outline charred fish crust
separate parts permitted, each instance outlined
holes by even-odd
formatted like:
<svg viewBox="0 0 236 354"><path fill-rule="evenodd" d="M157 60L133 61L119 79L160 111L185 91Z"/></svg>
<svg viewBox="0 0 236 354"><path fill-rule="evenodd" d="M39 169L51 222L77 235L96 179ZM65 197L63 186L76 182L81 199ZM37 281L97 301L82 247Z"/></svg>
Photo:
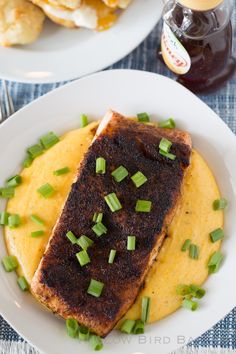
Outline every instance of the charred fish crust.
<svg viewBox="0 0 236 354"><path fill-rule="evenodd" d="M76 181L72 185L70 193L53 233L46 251L32 282L32 291L40 301L64 318L71 317L76 318L78 322L90 328L95 333L102 336L106 336L126 312L135 300L144 281L147 273L158 253L166 234L166 229L175 213L177 202L180 198L181 188L185 170L190 161L191 147L191 142L188 134L175 130L160 129L133 121L114 113L110 119L89 148L79 168ZM67 231L72 231L76 236L85 235L93 240L94 244L87 251L91 262L81 268L75 254L82 249L76 244L72 245L66 236ZM103 222L107 229L107 233L98 238L92 229L94 224L92 220L94 212L103 212ZM169 139L173 144L171 150L177 157L174 162L159 154L159 144L162 137ZM112 213L103 197L112 192L116 194L122 206L122 210ZM91 278L104 283L103 292L99 298L89 295L87 291ZM152 204L151 213L139 213L134 211L138 199L150 200ZM121 183L117 183L111 174L115 169L122 165L127 169L129 174ZM138 189L130 177L140 170L149 180ZM106 160L106 174L96 174L96 159L101 156ZM134 251L127 251L127 236L136 236L136 247ZM108 264L108 259L111 248L117 251L115 260L113 264Z"/></svg>

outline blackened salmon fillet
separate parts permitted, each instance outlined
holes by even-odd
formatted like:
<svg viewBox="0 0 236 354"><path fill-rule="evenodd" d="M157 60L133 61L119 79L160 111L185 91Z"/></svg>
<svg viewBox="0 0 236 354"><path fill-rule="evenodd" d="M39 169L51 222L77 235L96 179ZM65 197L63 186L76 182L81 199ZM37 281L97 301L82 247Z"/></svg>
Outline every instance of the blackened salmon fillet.
<svg viewBox="0 0 236 354"><path fill-rule="evenodd" d="M165 237L167 228L175 213L178 201L181 196L181 187L184 177L185 171L189 165L191 154L191 139L188 133L174 129L163 129L126 118L110 110L105 116L100 124L93 142L84 157L60 217L56 224L43 257L35 274L31 286L32 292L38 300L54 312L65 318L73 318L96 334L102 336L106 336L123 316L134 302L143 284L148 271L157 255ZM87 249L91 262L82 268L75 255L82 249L76 244L72 244L66 236L68 231L72 231L76 236L85 235L94 241L93 245ZM92 220L95 212L104 212L103 223L109 231L98 238L92 229L94 225ZM177 156L173 161L159 153L159 143L163 137L172 142L171 153ZM113 213L103 198L110 193L115 193L123 208ZM104 284L103 290L99 298L86 293L92 278ZM122 164L130 174L121 182L117 184L111 173ZM148 200L152 202L151 211L146 213L134 211L137 200ZM147 177L147 182L137 189L131 178L137 171L141 171ZM100 156L106 160L106 174L96 174L96 160ZM136 248L132 251L127 250L127 237L131 235L136 237ZM113 264L108 264L108 259L111 248L117 251L115 259Z"/></svg>

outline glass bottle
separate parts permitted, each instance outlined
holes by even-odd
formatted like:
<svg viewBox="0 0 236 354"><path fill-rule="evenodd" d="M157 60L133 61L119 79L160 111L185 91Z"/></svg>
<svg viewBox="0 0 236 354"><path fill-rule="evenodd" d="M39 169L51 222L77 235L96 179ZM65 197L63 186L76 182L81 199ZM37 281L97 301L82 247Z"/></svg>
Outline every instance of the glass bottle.
<svg viewBox="0 0 236 354"><path fill-rule="evenodd" d="M176 74L179 82L194 92L207 92L215 90L225 83L234 73L236 66L236 61L232 56L232 27L230 18L232 13L233 5L232 0L170 0L165 3L163 14L163 18L164 22L161 45L161 51L162 57L168 68Z"/></svg>

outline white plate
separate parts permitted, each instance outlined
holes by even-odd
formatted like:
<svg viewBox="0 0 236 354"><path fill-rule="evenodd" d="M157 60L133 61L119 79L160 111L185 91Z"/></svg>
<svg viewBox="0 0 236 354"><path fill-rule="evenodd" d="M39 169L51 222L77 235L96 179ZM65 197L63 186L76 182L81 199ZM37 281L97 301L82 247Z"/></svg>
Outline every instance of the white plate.
<svg viewBox="0 0 236 354"><path fill-rule="evenodd" d="M37 42L30 46L10 48L4 48L0 47L0 77L9 80L28 83L50 83L74 79L95 72L111 65L124 57L139 45L152 30L160 18L162 7L162 0L133 0L133 3L122 14L115 26L106 31L97 33L86 29L71 30L60 26L55 25L48 20L43 32Z"/></svg>
<svg viewBox="0 0 236 354"><path fill-rule="evenodd" d="M236 207L236 139L234 135L218 116L195 96L183 87L168 78L150 73L124 70L117 70L99 73L72 83L54 91L39 99L18 112L0 127L0 162L0 186L11 175L20 169L20 164L24 156L25 147L32 145L44 133L52 130L60 134L70 129L78 127L80 114L86 112L92 119L101 117L109 107L128 115L133 115L138 112L145 111L149 112L154 120L174 117L179 127L187 130L191 133L194 145L204 156L213 170L219 184L222 194L231 202L227 211L225 229L227 235L223 245L223 251L226 256L224 263L219 273L211 276L206 284L207 294L201 303L200 309L194 313L188 311L180 310L166 319L148 327L145 336L128 336L122 335L117 331L113 331L105 341L104 353L123 354L147 354L166 353L184 344L190 339L195 338L208 329L230 311L236 304L236 288L234 276L236 267L235 247L236 231L235 215ZM44 352L51 354L77 353L86 354L90 353L88 345L68 338L65 332L65 323L48 312L36 302L30 294L22 293L17 287L15 274L6 274L0 266L1 287L0 294L0 311L5 319L26 339ZM0 259L5 255L5 248L2 235L0 235Z"/></svg>

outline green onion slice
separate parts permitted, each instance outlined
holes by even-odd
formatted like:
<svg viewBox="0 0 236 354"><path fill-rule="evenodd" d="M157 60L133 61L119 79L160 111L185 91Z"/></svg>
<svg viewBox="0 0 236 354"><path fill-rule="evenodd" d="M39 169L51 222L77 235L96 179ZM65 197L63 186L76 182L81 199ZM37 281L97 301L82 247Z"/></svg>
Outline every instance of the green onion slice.
<svg viewBox="0 0 236 354"><path fill-rule="evenodd" d="M136 320L135 325L132 332L134 333L132 334L143 334L144 332L144 327L145 329L144 323L140 320Z"/></svg>
<svg viewBox="0 0 236 354"><path fill-rule="evenodd" d="M90 264L90 258L86 250L83 250L81 251L77 253L76 252L76 256L81 266L82 267L88 264L89 262Z"/></svg>
<svg viewBox="0 0 236 354"><path fill-rule="evenodd" d="M83 114L82 114L80 118L81 118L81 126L82 128L87 126L88 124L88 119L87 115Z"/></svg>
<svg viewBox="0 0 236 354"><path fill-rule="evenodd" d="M128 175L129 174L128 171L125 167L121 165L110 174L114 177L115 181L119 183L125 179Z"/></svg>
<svg viewBox="0 0 236 354"><path fill-rule="evenodd" d="M150 122L150 118L148 114L145 112L141 113L138 113L137 116L139 122Z"/></svg>
<svg viewBox="0 0 236 354"><path fill-rule="evenodd" d="M45 198L47 198L51 196L55 191L53 187L48 183L47 183L43 185L39 188L38 188L37 192L43 196Z"/></svg>
<svg viewBox="0 0 236 354"><path fill-rule="evenodd" d="M88 247L92 246L94 242L91 239L84 235L81 235L77 241L77 243L83 250L87 250L88 248Z"/></svg>
<svg viewBox="0 0 236 354"><path fill-rule="evenodd" d="M2 263L4 268L6 272L11 272L15 270L18 266L18 262L16 257L11 255L7 256L6 256L2 259Z"/></svg>
<svg viewBox="0 0 236 354"><path fill-rule="evenodd" d="M23 162L23 167L28 168L30 167L33 161L33 160L32 156L28 154L28 155Z"/></svg>
<svg viewBox="0 0 236 354"><path fill-rule="evenodd" d="M82 341L87 341L89 339L90 333L88 328L84 326L80 326L79 331L79 339Z"/></svg>
<svg viewBox="0 0 236 354"><path fill-rule="evenodd" d="M92 228L92 229L98 237L102 236L102 235L107 233L107 229L105 225L101 222L99 222L95 224Z"/></svg>
<svg viewBox="0 0 236 354"><path fill-rule="evenodd" d="M210 274L212 273L216 273L218 271L222 261L224 257L220 251L214 252L210 259L208 263L208 270Z"/></svg>
<svg viewBox="0 0 236 354"><path fill-rule="evenodd" d="M151 301L149 297L143 297L142 300L142 306L141 315L141 319L144 324L148 322L150 313L150 303Z"/></svg>
<svg viewBox="0 0 236 354"><path fill-rule="evenodd" d="M120 331L127 334L131 334L132 333L135 326L135 320L132 320L126 319L123 323L120 329Z"/></svg>
<svg viewBox="0 0 236 354"><path fill-rule="evenodd" d="M166 153L165 151L159 150L160 155L161 155L173 161L176 159L176 155L175 155L171 153Z"/></svg>
<svg viewBox="0 0 236 354"><path fill-rule="evenodd" d="M196 311L198 307L198 303L194 301L193 301L190 299L184 299L182 303L182 307L189 310L194 311Z"/></svg>
<svg viewBox="0 0 236 354"><path fill-rule="evenodd" d="M17 282L19 286L22 291L26 291L29 290L29 285L27 281L24 276L20 276L22 277L18 277Z"/></svg>
<svg viewBox="0 0 236 354"><path fill-rule="evenodd" d="M191 295L191 289L189 285L187 285L181 284L177 286L176 291L177 294L182 296Z"/></svg>
<svg viewBox="0 0 236 354"><path fill-rule="evenodd" d="M105 196L105 200L111 211L114 212L119 210L122 209L122 206L120 202L115 193L110 193L109 195Z"/></svg>
<svg viewBox="0 0 236 354"><path fill-rule="evenodd" d="M210 236L212 243L216 242L223 239L224 237L224 231L220 228L219 228L215 230L210 233Z"/></svg>
<svg viewBox="0 0 236 354"><path fill-rule="evenodd" d="M49 132L49 133L41 137L40 141L44 148L47 149L51 148L53 146L59 142L59 137L53 132Z"/></svg>
<svg viewBox="0 0 236 354"><path fill-rule="evenodd" d="M89 294L96 297L100 297L102 293L104 286L105 285L101 282L93 279L91 279L87 292Z"/></svg>
<svg viewBox="0 0 236 354"><path fill-rule="evenodd" d="M69 173L70 171L69 167L65 167L54 171L53 173L55 176L59 176Z"/></svg>
<svg viewBox="0 0 236 354"><path fill-rule="evenodd" d="M170 151L171 145L172 147L172 142L165 138L162 138L159 144L159 149L164 152L167 153L171 152Z"/></svg>
<svg viewBox="0 0 236 354"><path fill-rule="evenodd" d="M8 225L8 219L10 214L4 211L1 213L0 214L0 225L6 225L4 226Z"/></svg>
<svg viewBox="0 0 236 354"><path fill-rule="evenodd" d="M12 229L16 228L21 224L21 220L19 215L17 214L13 214L9 216L8 219L8 226Z"/></svg>
<svg viewBox="0 0 236 354"><path fill-rule="evenodd" d="M94 213L93 218L93 222L98 223L98 222L102 222L103 217L103 213Z"/></svg>
<svg viewBox="0 0 236 354"><path fill-rule="evenodd" d="M34 159L39 156L43 154L44 150L43 146L39 144L36 144L32 146L27 149L28 154L30 155L32 159Z"/></svg>
<svg viewBox="0 0 236 354"><path fill-rule="evenodd" d="M204 297L206 293L206 291L202 288L196 285L192 284L190 285L191 295L195 298L196 298L200 299Z"/></svg>
<svg viewBox="0 0 236 354"><path fill-rule="evenodd" d="M100 337L95 335L91 335L89 339L89 342L91 347L94 351L98 351L102 349L103 348L103 344L101 339Z"/></svg>
<svg viewBox="0 0 236 354"><path fill-rule="evenodd" d="M127 250L131 251L135 250L136 246L136 236L128 236L127 241Z"/></svg>
<svg viewBox="0 0 236 354"><path fill-rule="evenodd" d="M69 239L72 244L76 244L78 240L74 234L72 233L74 232L68 231L66 234L67 238Z"/></svg>
<svg viewBox="0 0 236 354"><path fill-rule="evenodd" d="M75 338L78 336L79 327L78 323L75 319L71 318L68 318L66 321L66 325L67 333L70 337Z"/></svg>
<svg viewBox="0 0 236 354"><path fill-rule="evenodd" d="M45 224L43 220L37 216L33 214L33 215L30 216L30 219L34 222L39 225L44 226Z"/></svg>
<svg viewBox="0 0 236 354"><path fill-rule="evenodd" d="M197 245L193 244L191 244L189 248L189 255L191 259L197 260L199 257L199 247Z"/></svg>
<svg viewBox="0 0 236 354"><path fill-rule="evenodd" d="M15 187L19 186L22 182L22 177L20 175L16 175L10 178L6 181L6 186L9 187Z"/></svg>
<svg viewBox="0 0 236 354"><path fill-rule="evenodd" d="M102 157L100 157L96 159L96 173L99 174L105 174L106 170L106 160Z"/></svg>
<svg viewBox="0 0 236 354"><path fill-rule="evenodd" d="M181 251L184 252L188 250L191 244L191 240L190 239L186 239L182 246Z"/></svg>
<svg viewBox="0 0 236 354"><path fill-rule="evenodd" d="M0 188L0 197L3 198L9 199L14 197L15 193L15 191L13 187L2 187L4 188Z"/></svg>
<svg viewBox="0 0 236 354"><path fill-rule="evenodd" d="M222 210L226 208L228 204L228 201L224 198L220 198L222 199L218 199L213 202L213 210L217 211L218 210Z"/></svg>
<svg viewBox="0 0 236 354"><path fill-rule="evenodd" d="M109 264L113 264L116 254L116 250L112 250L114 249L110 250L110 252L108 262Z"/></svg>
<svg viewBox="0 0 236 354"><path fill-rule="evenodd" d="M143 200L138 200L136 204L135 211L138 212L150 212L152 207L152 203L151 201Z"/></svg>
<svg viewBox="0 0 236 354"><path fill-rule="evenodd" d="M169 119L159 123L159 127L162 128L172 129L175 128L176 125L174 120L171 118L169 118Z"/></svg>
<svg viewBox="0 0 236 354"><path fill-rule="evenodd" d="M39 230L37 231L31 232L31 237L36 238L41 236L44 235L44 231L43 230Z"/></svg>
<svg viewBox="0 0 236 354"><path fill-rule="evenodd" d="M134 174L131 178L133 182L137 188L141 187L143 184L147 182L147 178L146 177L142 172L138 171L138 172Z"/></svg>

